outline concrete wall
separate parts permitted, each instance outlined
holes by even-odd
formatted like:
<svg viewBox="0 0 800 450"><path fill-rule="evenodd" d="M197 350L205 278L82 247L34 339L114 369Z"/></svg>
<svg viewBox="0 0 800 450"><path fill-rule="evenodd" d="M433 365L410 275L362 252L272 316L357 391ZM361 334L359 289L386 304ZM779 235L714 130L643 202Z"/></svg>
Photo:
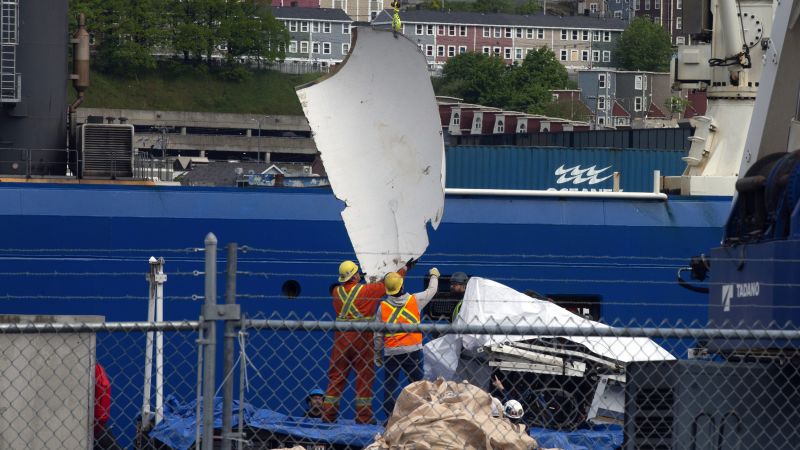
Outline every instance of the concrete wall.
<svg viewBox="0 0 800 450"><path fill-rule="evenodd" d="M2 397L0 404L0 449L92 449L92 442L94 391L95 337L94 333L46 333L16 334L0 334L0 390ZM94 316L74 317L52 316L0 316L0 324L102 322L102 318Z"/></svg>
<svg viewBox="0 0 800 450"><path fill-rule="evenodd" d="M97 116L118 118L125 117L129 123L135 126L152 126L214 128L258 129L260 123L261 130L294 131L309 132L310 128L304 116L243 114L203 112L173 111L121 109L113 108L79 108L77 112L77 123L85 123L88 116Z"/></svg>

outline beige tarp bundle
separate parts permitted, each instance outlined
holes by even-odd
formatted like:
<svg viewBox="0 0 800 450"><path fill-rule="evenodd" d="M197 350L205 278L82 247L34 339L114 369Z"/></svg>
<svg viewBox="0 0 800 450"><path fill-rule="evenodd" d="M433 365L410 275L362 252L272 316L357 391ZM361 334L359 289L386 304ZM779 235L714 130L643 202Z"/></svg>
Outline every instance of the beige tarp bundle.
<svg viewBox="0 0 800 450"><path fill-rule="evenodd" d="M470 384L445 381L440 378L434 382L420 381L407 386L400 395L392 415L386 427L385 433L365 450L421 450L425 449L492 450L530 450L539 448L537 442L529 436L518 432L511 423L504 419L491 417L492 403L491 397L484 391Z"/></svg>

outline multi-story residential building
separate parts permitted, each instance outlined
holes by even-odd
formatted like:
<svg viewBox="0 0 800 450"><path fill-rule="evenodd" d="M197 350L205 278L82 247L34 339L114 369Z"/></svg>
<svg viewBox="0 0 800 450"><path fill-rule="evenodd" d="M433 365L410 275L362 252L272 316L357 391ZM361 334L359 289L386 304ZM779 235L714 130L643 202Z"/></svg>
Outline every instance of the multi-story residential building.
<svg viewBox="0 0 800 450"><path fill-rule="evenodd" d="M629 22L634 16L633 0L578 0L578 14L601 17L612 17L625 20Z"/></svg>
<svg viewBox="0 0 800 450"><path fill-rule="evenodd" d="M613 67L613 54L618 38L628 24L621 19L580 16L572 16L488 14L465 12L445 12L422 10L400 12L404 34L416 42L427 58L431 68L441 67L449 58L461 53L474 52L497 55L508 64L523 60L528 52L543 47L553 50L557 58L569 69L601 67ZM378 26L391 25L392 11L382 11L372 23Z"/></svg>
<svg viewBox="0 0 800 450"><path fill-rule="evenodd" d="M390 1L378 0L319 0L320 7L327 8L341 9L345 11L354 22L370 22L385 8L389 7Z"/></svg>
<svg viewBox="0 0 800 450"><path fill-rule="evenodd" d="M660 25L670 34L672 43L678 45L689 43L689 34L684 31L683 24L683 0L632 0L636 16L646 17L650 19L655 23Z"/></svg>
<svg viewBox="0 0 800 450"><path fill-rule="evenodd" d="M626 127L630 126L639 128L647 126L648 111L658 111L659 119L663 118L662 107L671 94L670 75L666 73L635 71L624 71L601 69L591 69L578 71L578 83L583 101L592 111L596 126L614 127ZM655 104L655 108L650 107Z"/></svg>
<svg viewBox="0 0 800 450"><path fill-rule="evenodd" d="M274 17L285 25L290 35L290 40L286 53L286 61L296 61L317 62L323 65L331 65L341 62L349 51L351 43L351 19L341 9L289 7L272 7Z"/></svg>
<svg viewBox="0 0 800 450"><path fill-rule="evenodd" d="M320 0L272 0L271 6L278 7L293 7L316 8L320 8Z"/></svg>

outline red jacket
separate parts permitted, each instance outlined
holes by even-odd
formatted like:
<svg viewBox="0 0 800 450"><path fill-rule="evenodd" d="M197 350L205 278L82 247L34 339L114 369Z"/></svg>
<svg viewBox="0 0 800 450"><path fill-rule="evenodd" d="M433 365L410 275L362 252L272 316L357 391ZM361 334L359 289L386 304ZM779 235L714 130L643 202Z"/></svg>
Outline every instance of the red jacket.
<svg viewBox="0 0 800 450"><path fill-rule="evenodd" d="M105 424L110 419L111 391L111 384L102 366L98 362L95 367L95 394L94 417L95 421L101 424Z"/></svg>
<svg viewBox="0 0 800 450"><path fill-rule="evenodd" d="M354 301L353 304L357 310L364 319L371 319L375 314L378 306L382 298L386 295L384 283L382 281L368 284L361 284L361 289ZM331 292L333 300L333 306L337 318L341 317L343 303L338 292L339 286L343 286L346 293L351 293L353 289L358 289L357 282L350 280L335 287ZM396 272L402 276L406 275L406 268L404 267Z"/></svg>

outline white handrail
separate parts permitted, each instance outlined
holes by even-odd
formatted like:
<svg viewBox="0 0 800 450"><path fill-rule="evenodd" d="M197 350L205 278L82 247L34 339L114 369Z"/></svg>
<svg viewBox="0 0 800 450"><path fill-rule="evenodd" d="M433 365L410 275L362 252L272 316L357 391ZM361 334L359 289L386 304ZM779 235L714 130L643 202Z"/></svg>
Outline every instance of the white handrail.
<svg viewBox="0 0 800 450"><path fill-rule="evenodd" d="M620 199L653 200L665 201L668 200L668 195L663 193L641 192L607 192L585 191L542 190L514 190L492 189L473 189L445 188L446 195L485 196L539 197L562 198L597 198Z"/></svg>

